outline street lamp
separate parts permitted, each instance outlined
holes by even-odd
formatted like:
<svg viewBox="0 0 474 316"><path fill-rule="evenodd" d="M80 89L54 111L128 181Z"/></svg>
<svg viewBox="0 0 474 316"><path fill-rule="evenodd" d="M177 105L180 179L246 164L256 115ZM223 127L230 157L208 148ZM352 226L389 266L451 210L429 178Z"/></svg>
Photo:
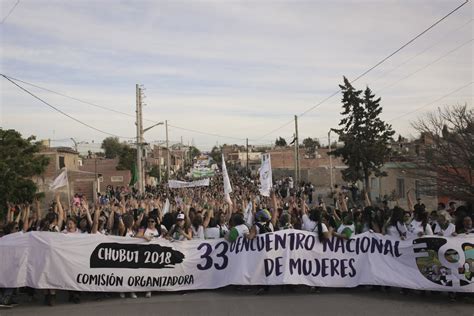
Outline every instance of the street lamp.
<svg viewBox="0 0 474 316"><path fill-rule="evenodd" d="M165 124L163 123L165 122L160 122L158 123L153 125L149 127L144 129L143 132L144 133L149 130L153 128L154 127L161 125Z"/></svg>
<svg viewBox="0 0 474 316"><path fill-rule="evenodd" d="M144 186L145 178L144 165L145 161L142 156L143 156L142 147L144 145L144 141L143 134L147 131L159 125L163 125L165 123L163 122L159 122L149 127L144 129L140 129L140 136L139 141L137 144L137 158L138 174L138 178L139 186L138 184L139 192L143 194L145 185Z"/></svg>

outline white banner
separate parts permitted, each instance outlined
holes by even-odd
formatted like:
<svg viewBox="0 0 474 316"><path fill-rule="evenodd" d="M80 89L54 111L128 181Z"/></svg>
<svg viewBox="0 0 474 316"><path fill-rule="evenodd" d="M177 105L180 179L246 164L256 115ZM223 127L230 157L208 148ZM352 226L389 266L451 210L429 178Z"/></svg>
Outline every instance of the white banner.
<svg viewBox="0 0 474 316"><path fill-rule="evenodd" d="M203 186L209 186L209 182L210 180L209 178L205 178L207 179L198 180L190 182L174 180L169 180L168 183L169 188L187 188Z"/></svg>
<svg viewBox="0 0 474 316"><path fill-rule="evenodd" d="M334 238L323 244L319 242L316 234L297 230L285 230L274 233L259 235L252 241L239 237L233 244L223 240L198 240L170 242L164 239L148 242L142 239L100 235L50 233L46 232L16 233L0 238L0 288L23 287L85 291L127 292L132 291L167 291L218 288L232 284L249 285L262 285L301 284L326 287L354 287L360 285L381 285L417 289L455 292L474 292L474 234L455 237L423 237L408 241L399 241L390 237L372 233L365 233L348 240Z"/></svg>
<svg viewBox="0 0 474 316"><path fill-rule="evenodd" d="M260 169L260 194L264 196L270 196L270 192L272 187L272 172L270 154L262 154L262 163Z"/></svg>

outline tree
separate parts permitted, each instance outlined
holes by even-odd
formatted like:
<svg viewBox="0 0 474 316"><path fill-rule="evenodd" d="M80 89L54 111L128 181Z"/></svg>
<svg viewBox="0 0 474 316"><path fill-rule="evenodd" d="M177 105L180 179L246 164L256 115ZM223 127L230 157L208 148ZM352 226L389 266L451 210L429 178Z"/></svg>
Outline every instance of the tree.
<svg viewBox="0 0 474 316"><path fill-rule="evenodd" d="M5 209L7 201L14 203L32 202L37 192L37 186L30 178L36 175L41 175L45 170L49 161L47 157L37 154L40 150L41 146L40 142L35 142L35 137L31 136L25 139L21 135L20 133L12 129L6 130L0 128L0 200L0 217L2 217L1 210Z"/></svg>
<svg viewBox="0 0 474 316"><path fill-rule="evenodd" d="M124 144L120 142L118 137L108 137L103 140L103 141L100 148L104 149L106 158L111 159L118 157L119 157L124 149L125 144Z"/></svg>
<svg viewBox="0 0 474 316"><path fill-rule="evenodd" d="M190 156L192 160L196 157L199 157L201 154L200 150L197 148L193 146L191 146L189 150L190 152Z"/></svg>
<svg viewBox="0 0 474 316"><path fill-rule="evenodd" d="M415 175L418 179L422 179L428 183L432 182L436 183L437 193L452 198L474 203L474 109L466 107L468 105L449 106L428 114L411 125L416 129L429 145L424 147L419 150L420 159L416 162Z"/></svg>
<svg viewBox="0 0 474 316"><path fill-rule="evenodd" d="M287 146L287 143L285 139L281 137L280 137L276 139L275 144L276 146L280 146L283 147Z"/></svg>
<svg viewBox="0 0 474 316"><path fill-rule="evenodd" d="M384 176L385 174L381 172L381 168L391 152L388 145L394 133L390 125L382 121L379 117L382 111L380 103L381 98L376 98L368 86L364 91L355 89L344 76L344 85L340 85L343 95L342 101L343 105L342 119L339 124L340 128L334 130L339 136L339 141L344 142L344 146L328 153L337 157L342 157L343 162L349 167L341 172L344 179L351 182L364 181L365 186L365 190L369 195L370 191L369 177L372 173L378 176Z"/></svg>
<svg viewBox="0 0 474 316"><path fill-rule="evenodd" d="M122 150L119 155L119 162L116 168L118 170L133 170L134 166L136 165L137 151L135 148L131 148L128 144L123 144L123 146Z"/></svg>
<svg viewBox="0 0 474 316"><path fill-rule="evenodd" d="M319 140L315 138L315 139L309 137L303 140L303 146L308 154L313 153L314 153L317 147L321 147L320 146Z"/></svg>
<svg viewBox="0 0 474 316"><path fill-rule="evenodd" d="M214 160L215 163L219 165L221 164L222 156L222 149L216 146L214 146L211 151L210 153L210 157Z"/></svg>

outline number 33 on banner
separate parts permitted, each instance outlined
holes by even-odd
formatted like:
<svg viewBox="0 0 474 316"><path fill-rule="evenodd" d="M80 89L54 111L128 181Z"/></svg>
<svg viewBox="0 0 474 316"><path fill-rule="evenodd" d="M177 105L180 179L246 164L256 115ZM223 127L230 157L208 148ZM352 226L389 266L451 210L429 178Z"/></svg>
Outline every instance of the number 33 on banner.
<svg viewBox="0 0 474 316"><path fill-rule="evenodd" d="M202 244L196 249L199 250L205 248L205 252L201 256L200 258L205 260L204 264L198 264L197 267L200 270L207 270L211 268L214 263L214 267L218 270L222 270L226 268L228 264L228 260L227 253L229 246L226 241L222 241L215 245L215 250L219 252L219 248L222 248L221 251L216 254L216 262L219 257L222 262L219 264L217 261L216 264L211 256L213 249L211 245L207 243Z"/></svg>

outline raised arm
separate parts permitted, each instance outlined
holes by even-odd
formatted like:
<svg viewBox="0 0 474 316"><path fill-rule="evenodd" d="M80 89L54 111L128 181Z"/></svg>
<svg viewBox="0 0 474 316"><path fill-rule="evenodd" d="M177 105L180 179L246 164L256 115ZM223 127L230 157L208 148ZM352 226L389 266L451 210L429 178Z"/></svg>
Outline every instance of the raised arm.
<svg viewBox="0 0 474 316"><path fill-rule="evenodd" d="M93 223L91 233L92 234L96 234L98 231L99 218L100 216L101 210L100 208L96 203L95 208Z"/></svg>
<svg viewBox="0 0 474 316"><path fill-rule="evenodd" d="M208 227L210 220L210 219L214 217L214 211L212 208L206 212L203 223L203 227L206 228Z"/></svg>
<svg viewBox="0 0 474 316"><path fill-rule="evenodd" d="M30 209L30 205L28 204L24 206L25 209L23 221L23 232L27 232L29 228L29 221Z"/></svg>
<svg viewBox="0 0 474 316"><path fill-rule="evenodd" d="M61 204L60 200L59 193L57 193L55 199L56 197L56 202L58 213L58 226L60 230L61 230L64 220L64 210Z"/></svg>
<svg viewBox="0 0 474 316"><path fill-rule="evenodd" d="M372 206L371 201L368 195L368 192L364 190L365 200L366 206L371 206L371 204Z"/></svg>
<svg viewBox="0 0 474 316"><path fill-rule="evenodd" d="M411 189L410 189L405 193L407 194L407 198L408 210L411 212L415 211L414 210L414 206L410 193Z"/></svg>

